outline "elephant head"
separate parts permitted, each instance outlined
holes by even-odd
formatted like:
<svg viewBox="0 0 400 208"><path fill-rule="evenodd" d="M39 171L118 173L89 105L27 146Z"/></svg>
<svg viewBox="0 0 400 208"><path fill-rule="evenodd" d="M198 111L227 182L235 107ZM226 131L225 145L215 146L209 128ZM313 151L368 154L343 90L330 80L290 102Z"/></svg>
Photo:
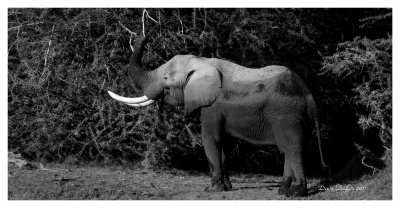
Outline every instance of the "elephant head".
<svg viewBox="0 0 400 208"><path fill-rule="evenodd" d="M133 82L142 89L144 95L141 97L131 98L119 96L112 92L108 91L109 95L116 100L134 107L145 106L152 104L159 99L163 99L166 103L174 105L184 105L185 115L189 114L197 108L209 105L215 101L221 87L221 77L219 71L214 67L202 61L202 59L191 55L177 55L170 60L153 71L147 71L143 70L141 63L144 45L146 44L148 38L142 38L130 58L129 71L129 75Z"/></svg>

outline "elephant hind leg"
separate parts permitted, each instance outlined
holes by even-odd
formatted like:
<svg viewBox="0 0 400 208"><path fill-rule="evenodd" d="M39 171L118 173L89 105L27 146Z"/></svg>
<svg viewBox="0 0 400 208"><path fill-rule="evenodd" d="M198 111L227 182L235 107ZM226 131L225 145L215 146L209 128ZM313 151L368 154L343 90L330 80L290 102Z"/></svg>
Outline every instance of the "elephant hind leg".
<svg viewBox="0 0 400 208"><path fill-rule="evenodd" d="M304 172L303 163L302 153L301 151L297 151L292 157L291 159L291 163L290 163L294 173L296 179L294 183L290 188L288 193L285 195L296 196L307 196L307 183Z"/></svg>
<svg viewBox="0 0 400 208"><path fill-rule="evenodd" d="M288 192L292 182L293 181L295 180L293 171L291 167L291 163L290 158L286 153L285 155L284 172L283 177L280 188L279 187L278 193L281 195L286 195Z"/></svg>
<svg viewBox="0 0 400 208"><path fill-rule="evenodd" d="M302 128L301 121L292 118L282 119L272 121L273 129L277 145L281 151L283 151L285 155L285 159L284 174L281 187L277 193L284 194L287 196L302 196L307 195L307 187L306 180L304 172L302 155L303 139Z"/></svg>
<svg viewBox="0 0 400 208"><path fill-rule="evenodd" d="M230 150L225 144L222 150L222 170L223 176L224 190L228 191L232 190L232 185L229 178L229 172L227 166L227 162Z"/></svg>

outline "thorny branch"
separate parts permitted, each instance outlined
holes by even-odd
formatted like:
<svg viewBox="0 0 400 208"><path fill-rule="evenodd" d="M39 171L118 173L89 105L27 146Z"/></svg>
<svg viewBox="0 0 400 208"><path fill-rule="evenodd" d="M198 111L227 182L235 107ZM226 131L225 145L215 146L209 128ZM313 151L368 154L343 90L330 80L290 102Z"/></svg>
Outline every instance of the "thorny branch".
<svg viewBox="0 0 400 208"><path fill-rule="evenodd" d="M99 95L100 94L104 87L106 80L106 78L104 78L103 82L99 91Z"/></svg>
<svg viewBox="0 0 400 208"><path fill-rule="evenodd" d="M158 22L153 18L150 16L146 9L143 9L142 20L142 33L145 38L145 21L144 19L145 15L150 19L158 24L160 22ZM121 23L121 21L118 21L121 26L128 32L130 33L130 37L129 42L131 50L134 51L134 48L132 44L132 37L135 36L137 37L138 36L137 33L136 33L132 31Z"/></svg>
<svg viewBox="0 0 400 208"><path fill-rule="evenodd" d="M180 18L179 10L177 16L177 17L181 25L181 34L183 34L183 24Z"/></svg>
<svg viewBox="0 0 400 208"><path fill-rule="evenodd" d="M159 24L157 21L150 16L146 9L143 9L142 20L142 33L145 38L145 23L144 19L145 15L145 13L147 17L156 23Z"/></svg>
<svg viewBox="0 0 400 208"><path fill-rule="evenodd" d="M156 23L159 24L159 22L158 22L153 18L150 16L146 9L144 9L144 11L146 14L148 18L149 18Z"/></svg>
<svg viewBox="0 0 400 208"><path fill-rule="evenodd" d="M193 9L192 18L192 22L193 26L191 27L196 28L196 8Z"/></svg>
<svg viewBox="0 0 400 208"><path fill-rule="evenodd" d="M110 79L109 74L109 68L105 63L104 65L106 69L108 79Z"/></svg>
<svg viewBox="0 0 400 208"><path fill-rule="evenodd" d="M365 163L364 161L366 157L367 156L363 156L362 161L361 159L361 163L365 166L370 168L373 169L373 174L375 174L375 173L378 169L372 166Z"/></svg>
<svg viewBox="0 0 400 208"><path fill-rule="evenodd" d="M104 86L106 82L108 76L108 80L109 78L109 72L108 72L109 70L107 66L108 65L103 65L105 66L107 70L107 78L106 76L103 80L102 84L99 90L98 94L101 94L101 92L104 88ZM96 98L92 104L92 108L94 107L98 99Z"/></svg>
<svg viewBox="0 0 400 208"><path fill-rule="evenodd" d="M207 24L207 12L205 8L204 9L204 29L202 30L206 30Z"/></svg>
<svg viewBox="0 0 400 208"><path fill-rule="evenodd" d="M129 29L125 26L119 21L118 21L121 26L127 31L130 33L130 37L129 42L131 50L134 51L134 48L132 44L132 38L133 36L137 36L137 34Z"/></svg>
<svg viewBox="0 0 400 208"><path fill-rule="evenodd" d="M18 40L14 41L10 46L8 52L8 56L10 52L12 47L16 44ZM19 33L19 30L18 31Z"/></svg>
<svg viewBox="0 0 400 208"><path fill-rule="evenodd" d="M52 38L55 26L56 25L53 25L52 30L52 31L49 42L48 46L45 56L44 68L45 67L47 66L47 57L49 53L52 41L51 37ZM44 74L44 70L43 73L41 74Z"/></svg>
<svg viewBox="0 0 400 208"><path fill-rule="evenodd" d="M161 25L162 27L161 22L161 12L159 8L158 10L158 19L159 25L160 35L161 37Z"/></svg>
<svg viewBox="0 0 400 208"><path fill-rule="evenodd" d="M73 85L79 88L83 88L82 89L86 87L79 86L78 84L77 84L70 82L67 81L61 78L57 75L56 76L59 80L71 85Z"/></svg>
<svg viewBox="0 0 400 208"><path fill-rule="evenodd" d="M206 30L207 24L207 12L205 8L204 11L204 27L202 32L199 37L202 38L203 38L204 35Z"/></svg>
<svg viewBox="0 0 400 208"><path fill-rule="evenodd" d="M71 134L76 134L80 131L80 127L88 118L89 117L85 117L77 126L66 138L65 140L61 142L58 148L58 152L59 160L61 161L62 156L61 155L62 148L64 143L65 142L73 135Z"/></svg>
<svg viewBox="0 0 400 208"><path fill-rule="evenodd" d="M53 40L49 40L49 42L47 50L45 54L45 57L44 60L45 58L44 67L48 66L47 65L47 57L49 53L52 41ZM42 75L44 72L43 70L43 72Z"/></svg>
<svg viewBox="0 0 400 208"><path fill-rule="evenodd" d="M9 48L8 53L10 53L11 49L15 44L18 51L19 54L18 46L19 36L20 31L20 27L18 27L17 34L17 39L11 44Z"/></svg>
<svg viewBox="0 0 400 208"><path fill-rule="evenodd" d="M26 26L30 26L40 24L44 22L34 22L36 23L24 24L23 24L9 28L8 27L8 31L14 30L15 29L19 29L21 27Z"/></svg>
<svg viewBox="0 0 400 208"><path fill-rule="evenodd" d="M142 33L144 38L145 36L145 26L144 21L145 23L144 18L144 16L146 11L144 8L142 16Z"/></svg>
<svg viewBox="0 0 400 208"><path fill-rule="evenodd" d="M132 31L121 23L121 21L118 21L121 26L132 35L138 36L137 35L136 33Z"/></svg>
<svg viewBox="0 0 400 208"><path fill-rule="evenodd" d="M192 127L192 124L187 125L186 123L185 126L185 127L189 135L198 145L202 146L202 144L201 139L194 134L190 128L191 125Z"/></svg>
<svg viewBox="0 0 400 208"><path fill-rule="evenodd" d="M109 158L103 154L100 150L100 146L98 145L97 140L100 136L106 129L105 127L104 129L103 129L98 133L96 137L93 137L92 141L95 145L97 149L97 150L101 156L107 160L109 160Z"/></svg>
<svg viewBox="0 0 400 208"><path fill-rule="evenodd" d="M367 149L360 145L355 142L354 143L354 144L360 153L363 157L361 160L361 164L367 167L372 169L373 170L373 174L379 169L377 168L376 168L371 165L366 164L364 160L366 159L366 155L371 151Z"/></svg>

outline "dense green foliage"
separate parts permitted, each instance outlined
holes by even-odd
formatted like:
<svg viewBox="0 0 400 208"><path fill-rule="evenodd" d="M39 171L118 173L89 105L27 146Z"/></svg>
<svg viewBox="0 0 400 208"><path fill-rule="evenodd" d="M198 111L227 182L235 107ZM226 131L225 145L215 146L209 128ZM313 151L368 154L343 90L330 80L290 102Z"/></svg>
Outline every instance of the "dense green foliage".
<svg viewBox="0 0 400 208"><path fill-rule="evenodd" d="M391 92L392 88L391 9L146 9L19 9L13 8L8 10L8 139L9 149L37 160L68 162L79 162L86 161L127 163L141 161L149 167L167 166L188 169L206 169L207 165L199 138L200 124L195 115L190 122L184 119L180 107L158 106L154 105L146 108L132 108L119 104L108 97L107 90L111 90L123 95L137 96L142 94L127 78L126 67L131 52L130 39L134 43L144 32L150 39L143 61L145 69L153 69L178 54L188 54L226 59L248 67L260 67L271 64L277 64L289 66L304 79L316 98L322 127L323 147L329 163L338 169L352 156L360 153L354 143L377 154L382 152L382 145L391 149ZM281 172L282 159L275 146L257 147L234 139L232 157L236 170ZM316 137L310 136L306 158L310 158L309 167L318 164ZM194 135L190 136L186 127L189 122ZM338 147L344 152L337 156Z"/></svg>

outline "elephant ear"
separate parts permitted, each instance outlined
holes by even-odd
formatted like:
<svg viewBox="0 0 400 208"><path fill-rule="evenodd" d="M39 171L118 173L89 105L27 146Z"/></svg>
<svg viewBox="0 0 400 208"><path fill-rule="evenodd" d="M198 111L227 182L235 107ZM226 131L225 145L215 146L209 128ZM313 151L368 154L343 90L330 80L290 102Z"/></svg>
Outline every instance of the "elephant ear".
<svg viewBox="0 0 400 208"><path fill-rule="evenodd" d="M187 115L199 107L211 105L215 101L221 86L221 78L218 70L214 67L206 63L196 60L195 63L196 66L194 70L190 72L187 83L184 89L184 103L185 115Z"/></svg>

